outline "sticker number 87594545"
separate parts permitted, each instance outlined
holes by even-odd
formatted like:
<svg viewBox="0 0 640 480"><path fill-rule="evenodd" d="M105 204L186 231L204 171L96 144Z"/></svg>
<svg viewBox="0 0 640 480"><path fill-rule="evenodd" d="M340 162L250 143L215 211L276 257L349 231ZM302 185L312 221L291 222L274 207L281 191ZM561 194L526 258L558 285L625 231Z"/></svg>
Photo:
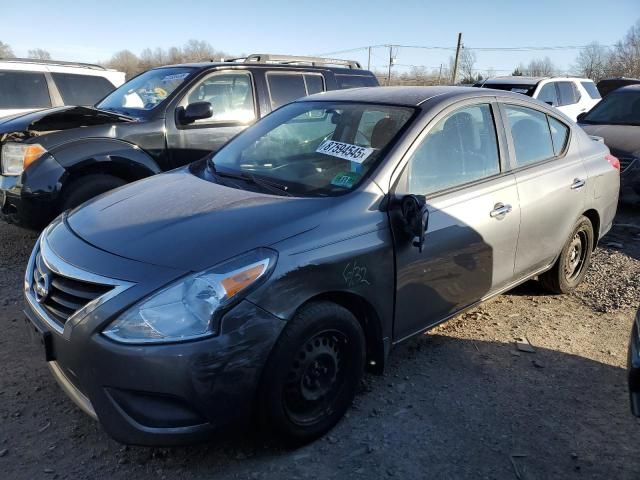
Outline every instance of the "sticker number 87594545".
<svg viewBox="0 0 640 480"><path fill-rule="evenodd" d="M364 147L330 140L326 140L320 144L316 151L318 153L329 155L360 164L376 150L373 148Z"/></svg>

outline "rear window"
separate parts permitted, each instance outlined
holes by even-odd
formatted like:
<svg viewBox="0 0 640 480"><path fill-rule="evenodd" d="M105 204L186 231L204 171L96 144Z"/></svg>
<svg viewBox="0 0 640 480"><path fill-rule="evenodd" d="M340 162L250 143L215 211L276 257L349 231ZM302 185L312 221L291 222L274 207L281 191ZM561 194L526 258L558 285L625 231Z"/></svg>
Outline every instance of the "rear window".
<svg viewBox="0 0 640 480"><path fill-rule="evenodd" d="M51 100L49 94L47 82L43 73L29 72L0 71L0 109L17 109L46 108L51 106Z"/></svg>
<svg viewBox="0 0 640 480"><path fill-rule="evenodd" d="M323 78L321 74L303 74L291 73L269 72L267 78L269 89L272 109L274 109L308 95L321 92L325 90Z"/></svg>
<svg viewBox="0 0 640 480"><path fill-rule="evenodd" d="M589 81L582 81L581 84L588 94L592 99L599 99L602 97L601 96L596 86L593 82Z"/></svg>
<svg viewBox="0 0 640 480"><path fill-rule="evenodd" d="M491 83L489 84L485 83L482 88L489 88L503 90L523 94L528 96L532 96L536 88L536 85L521 84L513 83Z"/></svg>
<svg viewBox="0 0 640 480"><path fill-rule="evenodd" d="M51 73L61 95L63 102L67 105L93 105L103 98L116 88L110 83L107 79L99 76L95 76L61 73Z"/></svg>
<svg viewBox="0 0 640 480"><path fill-rule="evenodd" d="M378 82L375 78L371 76L359 75L345 75L337 74L335 76L339 89L344 89L364 87L378 86Z"/></svg>

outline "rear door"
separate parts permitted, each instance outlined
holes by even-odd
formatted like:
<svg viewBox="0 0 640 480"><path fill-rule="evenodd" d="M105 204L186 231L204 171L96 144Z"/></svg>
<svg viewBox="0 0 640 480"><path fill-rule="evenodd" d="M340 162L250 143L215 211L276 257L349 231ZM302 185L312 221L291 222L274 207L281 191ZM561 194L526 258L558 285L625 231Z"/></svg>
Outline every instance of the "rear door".
<svg viewBox="0 0 640 480"><path fill-rule="evenodd" d="M571 129L559 118L526 105L510 101L501 105L501 111L509 136L510 157L513 161L512 167L516 180L521 212L521 220L514 273L516 277L529 275L551 264L560 252L577 218L582 214L585 202L587 174L582 161L578 144L571 141Z"/></svg>
<svg viewBox="0 0 640 480"><path fill-rule="evenodd" d="M244 70L230 70L212 72L195 83L183 96L175 108L167 111L166 119L167 131L167 144L172 162L174 166L184 165L199 159L212 152L216 151L230 139L258 119L258 110L255 100L255 86L252 73ZM195 102L209 102L212 106L213 116L187 124L180 123L180 111Z"/></svg>
<svg viewBox="0 0 640 480"><path fill-rule="evenodd" d="M558 91L558 109L575 121L579 113L586 109L580 102L582 96L573 81L558 81L556 83Z"/></svg>
<svg viewBox="0 0 640 480"><path fill-rule="evenodd" d="M390 219L393 231L396 257L396 303L394 338L398 340L439 322L510 283L512 279L520 219L517 191L514 177L506 169L504 142L498 141L499 121L496 115L496 104L486 98L481 101L464 102L448 108L432 121L408 153L408 160L394 190ZM406 194L426 195L430 214L424 249L420 252L406 235L397 203Z"/></svg>

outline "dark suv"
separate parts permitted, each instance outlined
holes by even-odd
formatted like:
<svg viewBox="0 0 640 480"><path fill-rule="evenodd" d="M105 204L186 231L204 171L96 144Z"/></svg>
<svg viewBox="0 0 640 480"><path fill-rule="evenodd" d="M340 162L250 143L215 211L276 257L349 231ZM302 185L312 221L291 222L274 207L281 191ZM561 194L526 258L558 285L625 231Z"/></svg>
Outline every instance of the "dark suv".
<svg viewBox="0 0 640 480"><path fill-rule="evenodd" d="M329 90L378 85L376 77L353 61L307 57L280 56L257 54L227 61L167 66L149 70L133 78L92 107L64 106L11 117L0 122L0 160L2 167L0 179L0 209L3 220L32 228L41 228L61 212L104 192L136 180L190 163L218 150L227 141L256 120L282 105L307 95Z"/></svg>

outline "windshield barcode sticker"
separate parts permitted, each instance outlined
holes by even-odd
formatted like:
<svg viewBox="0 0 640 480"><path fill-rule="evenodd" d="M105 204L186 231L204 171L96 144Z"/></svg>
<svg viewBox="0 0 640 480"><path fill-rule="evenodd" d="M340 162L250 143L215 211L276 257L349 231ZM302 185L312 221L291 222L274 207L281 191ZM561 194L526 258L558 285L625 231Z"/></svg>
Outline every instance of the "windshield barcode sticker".
<svg viewBox="0 0 640 480"><path fill-rule="evenodd" d="M315 153L320 153L336 157L357 163L362 163L376 150L373 148L364 147L330 140L326 140L320 144Z"/></svg>

